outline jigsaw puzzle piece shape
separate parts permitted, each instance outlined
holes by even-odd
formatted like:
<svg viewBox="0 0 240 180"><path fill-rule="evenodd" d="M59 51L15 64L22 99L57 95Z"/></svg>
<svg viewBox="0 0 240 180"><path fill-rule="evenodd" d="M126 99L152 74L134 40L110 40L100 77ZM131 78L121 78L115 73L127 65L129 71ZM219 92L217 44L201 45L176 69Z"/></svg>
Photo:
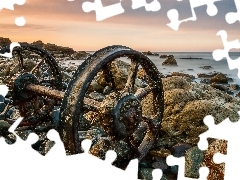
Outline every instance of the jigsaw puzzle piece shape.
<svg viewBox="0 0 240 180"><path fill-rule="evenodd" d="M137 9L143 7L145 7L145 10L148 11L159 11L161 9L161 5L157 0L153 0L151 3L147 3L146 0L132 0L132 9Z"/></svg>
<svg viewBox="0 0 240 180"><path fill-rule="evenodd" d="M170 167L171 166L177 165L178 167L178 175L177 179L180 180L193 180L196 178L192 179L194 178L185 177L185 157L182 157L178 158L171 155L167 157L167 163ZM197 179L202 180L206 180L207 176L209 172L208 168L206 167L202 167L199 169L200 177Z"/></svg>
<svg viewBox="0 0 240 180"><path fill-rule="evenodd" d="M1 0L0 3L0 10L4 9L3 8L11 10L14 10L14 4L22 5L27 1L25 0Z"/></svg>
<svg viewBox="0 0 240 180"><path fill-rule="evenodd" d="M236 169L236 162L240 162L240 155L238 151L239 151L240 147L239 139L240 135L239 131L240 127L240 121L235 122L231 122L228 118L223 121L217 125L213 124L214 120L212 116L206 116L204 119L204 123L208 126L209 130L208 130L199 136L200 140L198 144L200 149L201 148L205 148L207 138L211 138L220 139L222 140L217 140L211 143L206 151L205 156L205 162L206 166L208 166L210 170L210 177L214 176L218 178L219 179L226 179L224 175L230 179L230 175L232 177L238 177L240 176L240 172ZM223 154L227 154L224 159L220 159L224 161L226 165L224 174L224 167L220 166L215 166L211 159L216 152L219 152ZM218 161L218 163L220 162L222 161ZM240 112L237 113L240 114ZM203 144L201 143L204 142Z"/></svg>
<svg viewBox="0 0 240 180"><path fill-rule="evenodd" d="M10 45L10 52L1 53L1 49L0 52L0 56L2 56L8 58L12 58L12 52L15 47L20 47L20 44L16 42L12 42Z"/></svg>
<svg viewBox="0 0 240 180"><path fill-rule="evenodd" d="M189 0L191 5L192 17L187 18L182 20L179 20L179 13L176 9L172 9L167 12L167 15L170 21L167 25L174 30L178 31L180 24L184 23L182 22L192 21L196 21L197 19L197 17L194 9L197 7L204 6L202 5L207 5L207 14L210 16L215 16L217 14L218 10L214 3L218 1L223 1L221 0L200 0L202 1L194 0ZM181 1L183 0L179 0L177 1Z"/></svg>
<svg viewBox="0 0 240 180"><path fill-rule="evenodd" d="M214 50L212 54L214 59L217 61L222 60L220 59L226 58L228 63L229 69L231 70L239 68L238 69L238 76L240 79L240 70L239 72L240 64L240 56L239 58L234 60L230 58L229 53L231 49L240 49L240 44L239 40L236 40L228 42L227 40L228 36L226 31L224 30L220 30L222 31L218 31L217 35L221 37L223 43L224 49L220 49Z"/></svg>
<svg viewBox="0 0 240 180"><path fill-rule="evenodd" d="M240 21L240 1L238 0L234 0L237 10L237 12L231 12L225 15L227 16L225 18L228 23L231 24L235 23L236 21Z"/></svg>
<svg viewBox="0 0 240 180"><path fill-rule="evenodd" d="M239 139L235 136L233 136L234 140L228 140L227 144L227 151L226 153L226 149L224 153L223 152L219 152L213 155L213 161L218 165L216 165L213 167L220 166L219 171L223 169L221 166L223 162L224 164L225 162L224 178L225 180L229 180L233 178L234 177L240 177L240 173L238 167L238 162L240 162L239 148L240 148L239 144L240 144L239 142L236 142L236 139ZM223 146L223 142L221 145ZM240 134L240 133L239 133L238 138ZM216 170L215 171L216 173Z"/></svg>
<svg viewBox="0 0 240 180"><path fill-rule="evenodd" d="M121 1L118 3L112 5L106 6L104 7L101 0L96 0L93 2L84 2L82 5L82 7L83 11L89 13L87 12L95 11L96 13L96 20L98 21L102 21L110 17L112 17L124 13L124 10L121 4Z"/></svg>
<svg viewBox="0 0 240 180"><path fill-rule="evenodd" d="M5 9L14 10L14 4L22 5L27 1L25 0L1 0L0 3L0 12L4 7ZM24 26L26 24L26 20L25 18L21 16L22 17L19 17L15 18L15 24L18 26Z"/></svg>

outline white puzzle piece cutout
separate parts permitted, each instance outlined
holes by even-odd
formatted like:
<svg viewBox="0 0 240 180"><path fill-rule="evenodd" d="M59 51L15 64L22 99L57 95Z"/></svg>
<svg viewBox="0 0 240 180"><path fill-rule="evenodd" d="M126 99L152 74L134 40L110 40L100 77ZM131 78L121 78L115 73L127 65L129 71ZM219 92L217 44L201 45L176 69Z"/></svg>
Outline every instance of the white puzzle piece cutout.
<svg viewBox="0 0 240 180"><path fill-rule="evenodd" d="M168 165L171 166L179 165L178 166L178 173L177 180L197 180L194 178L185 177L185 157L182 157L178 158L171 155L169 156L168 156L166 160ZM198 180L206 180L209 172L209 169L206 167L201 167L199 170L200 178L199 176Z"/></svg>
<svg viewBox="0 0 240 180"><path fill-rule="evenodd" d="M197 19L197 17L194 9L197 7L204 6L202 5L207 5L207 14L210 16L215 16L217 14L218 10L214 3L218 1L223 1L221 0L189 0L190 2L192 14L192 17L187 18L183 20L179 20L179 13L176 9L172 9L167 12L167 15L170 21L171 22L167 24L169 27L176 31L178 30L181 23L189 21L196 21ZM177 0L180 1L184 1L182 0Z"/></svg>
<svg viewBox="0 0 240 180"><path fill-rule="evenodd" d="M0 52L0 56L2 56L8 58L12 58L12 52L15 47L20 47L20 44L17 42L12 42L10 45L10 52L2 54Z"/></svg>
<svg viewBox="0 0 240 180"><path fill-rule="evenodd" d="M228 64L230 70L237 69L238 69L238 76L240 79L240 56L239 58L234 60L230 58L229 53L231 49L240 49L240 45L239 40L236 40L228 42L227 39L228 38L227 33L225 30L221 30L216 34L221 37L223 43L224 49L220 49L214 50L212 54L214 59L217 61L219 61L226 57Z"/></svg>
<svg viewBox="0 0 240 180"><path fill-rule="evenodd" d="M26 0L1 0L0 3L0 11L5 8L5 9L14 10L14 4L22 5L25 4ZM18 26L24 26L26 24L26 20L25 18L21 16L22 17L19 17L15 18L15 24Z"/></svg>
<svg viewBox="0 0 240 180"><path fill-rule="evenodd" d="M132 9L137 9L143 7L145 7L145 10L148 11L159 11L161 9L161 5L157 0L153 0L151 3L147 3L146 0L132 0Z"/></svg>
<svg viewBox="0 0 240 180"><path fill-rule="evenodd" d="M225 180L232 180L234 176L235 177L240 177L240 172L238 167L240 160L240 152L239 154L240 146L240 121L236 122L231 122L228 118L223 121L217 125L214 124L214 120L212 116L209 115L204 118L204 123L208 126L208 130L199 136L200 140L198 144L199 149L203 150L207 149L208 145L207 137L208 138L212 138L224 140L228 141L227 146L227 155L214 155L214 159L219 163L225 162ZM238 113L240 116L240 111Z"/></svg>
<svg viewBox="0 0 240 180"><path fill-rule="evenodd" d="M82 5L82 7L83 11L88 13L92 11L95 11L96 13L96 20L98 21L102 21L110 17L112 17L118 15L119 15L125 12L125 11L122 6L121 3L121 0L120 1L120 2L112 5L106 6L104 7L101 0L96 0L93 2L84 2Z"/></svg>
<svg viewBox="0 0 240 180"><path fill-rule="evenodd" d="M227 16L225 18L228 23L231 24L235 23L236 21L240 21L240 1L238 0L234 0L237 10L237 12L231 12L225 15Z"/></svg>

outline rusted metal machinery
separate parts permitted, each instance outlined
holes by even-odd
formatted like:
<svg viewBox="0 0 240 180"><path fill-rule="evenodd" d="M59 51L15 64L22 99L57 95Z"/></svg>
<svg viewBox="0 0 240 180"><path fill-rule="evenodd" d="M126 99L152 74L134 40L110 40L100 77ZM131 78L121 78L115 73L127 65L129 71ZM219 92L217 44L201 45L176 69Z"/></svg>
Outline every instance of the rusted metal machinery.
<svg viewBox="0 0 240 180"><path fill-rule="evenodd" d="M65 147L67 154L76 154L82 152L81 145L81 140L85 138L89 138L93 139L93 143L91 153L99 157L104 156L103 147L108 146L114 149L117 153L118 157L116 165L119 167L125 167L122 165L134 157L140 160L145 156L153 145L160 129L161 120L163 116L163 88L160 74L152 61L146 56L141 53L127 47L121 46L110 46L99 50L89 57L79 66L69 84L66 92L62 92L62 79L60 70L54 58L50 53L43 49L29 44L21 44L21 47L15 48L14 55L17 55L18 67L18 73L11 76L12 90L14 105L18 106L21 115L25 118L21 125L33 125L47 117L55 105L61 105L59 126L57 128ZM36 61L35 65L29 69L25 66L24 61L30 58L34 58L35 54L39 56ZM90 132L94 131L98 132L94 139ZM125 64L124 60L130 61L130 64ZM7 51L7 47L1 52ZM135 82L140 81L140 85Z"/></svg>

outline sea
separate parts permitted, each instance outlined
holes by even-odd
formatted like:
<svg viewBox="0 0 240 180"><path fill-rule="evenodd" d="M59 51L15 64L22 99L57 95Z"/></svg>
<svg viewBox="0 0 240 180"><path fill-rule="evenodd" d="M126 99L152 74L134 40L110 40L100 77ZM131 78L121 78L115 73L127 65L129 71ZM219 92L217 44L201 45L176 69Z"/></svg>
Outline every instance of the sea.
<svg viewBox="0 0 240 180"><path fill-rule="evenodd" d="M220 72L226 74L228 77L233 79L233 82L229 82L229 84L236 84L240 85L240 80L238 77L238 69L231 70L229 69L227 59L225 58L219 61L214 60L212 54L212 52L155 52L153 53L157 53L160 55L173 55L177 62L178 66L164 66L162 65L163 61L167 58L161 58L158 56L151 56L153 55L148 56L151 61L155 64L159 71L165 75L171 74L173 72L180 72L195 76L196 77L195 82L200 82L200 80L197 76L198 73L205 73ZM240 61L240 52L230 52L229 55L233 60ZM84 61L82 60L76 60L72 61L67 61L65 62L66 66L69 62L74 62L75 65L79 65ZM210 66L213 68L207 69L203 69L204 66ZM127 58L121 58L121 60L128 62ZM88 53L92 54L95 52L90 52Z"/></svg>

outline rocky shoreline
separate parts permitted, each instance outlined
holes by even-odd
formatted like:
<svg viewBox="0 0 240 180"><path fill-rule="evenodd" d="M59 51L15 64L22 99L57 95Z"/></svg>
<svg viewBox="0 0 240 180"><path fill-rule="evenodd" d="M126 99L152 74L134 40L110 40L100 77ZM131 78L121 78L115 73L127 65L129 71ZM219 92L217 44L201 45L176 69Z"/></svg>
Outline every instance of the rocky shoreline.
<svg viewBox="0 0 240 180"><path fill-rule="evenodd" d="M198 168L202 166L207 166L210 170L210 174L207 179L223 179L223 169L224 165L221 164L218 166L212 164L209 159L214 153L218 151L226 153L226 141L211 139L209 140L210 146L206 151L200 151L197 146L199 140L198 136L207 129L202 120L207 115L214 115L216 125L228 117L234 122L239 119L238 112L240 109L240 88L238 84L228 84L232 80L221 72L205 73L198 74L197 77L184 73L178 72L173 72L170 74L163 74L162 77L164 93L164 114L161 125L159 136L154 146L143 161L139 164L139 177L143 179L152 179L151 173L153 169L158 168L162 169L164 174L162 179L169 180L176 179L177 175L177 166L169 167L166 163L166 158L169 154L177 157L186 156L185 176L193 178L199 178ZM61 69L63 77L64 88L65 90L71 78L78 66L72 61L65 63L69 60L80 60L86 58L89 54L83 51L76 52L71 48L58 46L51 44L45 44L41 41L37 41L32 44L45 48L53 54L57 61ZM46 138L46 133L52 121L56 123L59 121L59 107L55 107L50 117L45 121L33 130L28 127L17 128L17 132L24 140L30 132L37 132L41 139L32 147L44 155L55 144ZM12 67L16 62L10 60L0 61L0 84L3 84L6 77L13 75L17 72L17 68ZM14 143L14 137L6 131L10 126L1 116L0 123L0 135L6 137L8 143ZM123 69L119 69L114 73L122 75L116 77L115 81L118 82L126 81L126 72L130 69L128 64L122 62L120 67ZM0 112L4 111L11 100L11 93L4 97L0 96ZM94 91L93 98L99 99L103 93L99 83L96 81L93 87ZM166 58L166 62L161 65L169 65L177 66L174 56L162 56L159 58ZM17 108L13 106L6 113L9 118L16 118L19 116ZM137 76L139 84L143 83L142 78L145 72L139 71ZM31 60L26 63L30 69L37 64ZM0 38L0 46L9 42L8 40ZM156 54L148 52L145 54L156 56ZM198 78L200 83L194 82ZM202 67L210 69L212 67Z"/></svg>

